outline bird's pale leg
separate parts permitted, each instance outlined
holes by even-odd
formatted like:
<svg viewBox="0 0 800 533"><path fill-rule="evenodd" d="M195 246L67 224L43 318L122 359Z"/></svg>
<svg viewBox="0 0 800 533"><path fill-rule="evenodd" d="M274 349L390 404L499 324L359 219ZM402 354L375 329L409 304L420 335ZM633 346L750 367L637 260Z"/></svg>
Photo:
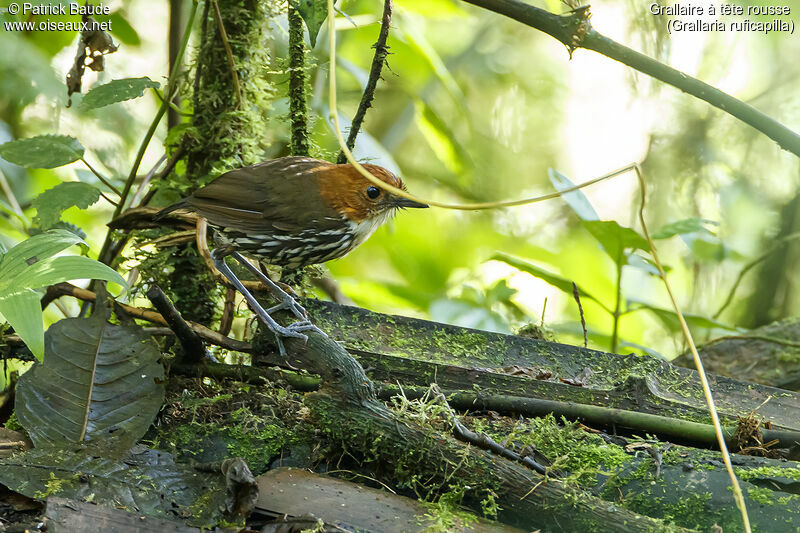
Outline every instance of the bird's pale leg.
<svg viewBox="0 0 800 533"><path fill-rule="evenodd" d="M281 288L258 268L245 258L239 252L232 252L230 255L250 271L263 283L268 287L272 295L281 303L269 309L269 313L280 310L286 309L290 311L299 319L304 321L307 320L307 312L295 299Z"/></svg>
<svg viewBox="0 0 800 533"><path fill-rule="evenodd" d="M227 265L224 260L224 254L219 258L215 249L211 254L212 259L216 267L233 285L243 296L253 310L266 325L275 333L277 343L281 356L286 356L286 351L282 341L281 337L293 337L302 339L306 342L308 337L300 332L311 330L320 330L308 321L296 322L286 327L279 325L258 302L255 298L244 286Z"/></svg>

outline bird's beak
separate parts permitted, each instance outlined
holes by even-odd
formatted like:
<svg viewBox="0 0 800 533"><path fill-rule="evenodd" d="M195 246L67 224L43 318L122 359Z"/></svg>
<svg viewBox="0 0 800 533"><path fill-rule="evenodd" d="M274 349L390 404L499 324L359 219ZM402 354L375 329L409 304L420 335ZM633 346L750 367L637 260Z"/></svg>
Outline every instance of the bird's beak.
<svg viewBox="0 0 800 533"><path fill-rule="evenodd" d="M418 202L402 197L395 197L393 200L394 207L403 208L428 208L429 206L424 203Z"/></svg>

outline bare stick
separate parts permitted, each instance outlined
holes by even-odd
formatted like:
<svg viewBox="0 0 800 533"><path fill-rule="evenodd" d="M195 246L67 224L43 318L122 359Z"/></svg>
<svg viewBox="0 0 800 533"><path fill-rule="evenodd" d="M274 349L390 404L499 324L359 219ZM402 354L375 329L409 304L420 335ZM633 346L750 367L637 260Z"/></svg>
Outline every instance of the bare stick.
<svg viewBox="0 0 800 533"><path fill-rule="evenodd" d="M201 324L186 321L190 328L202 338L210 343L232 351L248 353L253 351L252 344L227 337ZM90 290L79 288L67 282L49 286L42 302L45 306L60 296L71 296L86 302L95 302L96 294ZM169 326L168 322L161 314L151 310L132 306L117 302L122 309L133 317L165 326Z"/></svg>
<svg viewBox="0 0 800 533"><path fill-rule="evenodd" d="M152 285L147 292L147 296L166 321L181 343L183 350L183 355L182 360L191 364L200 362L204 357L208 355L202 340L196 332L188 325L179 312L163 292L158 285Z"/></svg>
<svg viewBox="0 0 800 533"><path fill-rule="evenodd" d="M212 0L212 4L214 9L215 18L218 24L222 41L226 52L231 73L232 80L237 98L237 105L238 109L243 109L243 101L238 76L236 71L234 59L232 51L223 22L218 4L216 0Z"/></svg>

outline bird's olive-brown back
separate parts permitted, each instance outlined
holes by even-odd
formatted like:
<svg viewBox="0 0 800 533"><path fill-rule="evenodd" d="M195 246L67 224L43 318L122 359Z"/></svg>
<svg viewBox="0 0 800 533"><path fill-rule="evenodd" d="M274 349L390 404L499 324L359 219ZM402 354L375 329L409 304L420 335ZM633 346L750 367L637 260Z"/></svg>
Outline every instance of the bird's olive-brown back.
<svg viewBox="0 0 800 533"><path fill-rule="evenodd" d="M261 233L275 229L290 232L315 227L322 228L335 224L342 216L327 204L319 193L316 172L334 166L324 161L302 157L285 157L227 172L187 198L187 204L213 226L220 226L248 233Z"/></svg>

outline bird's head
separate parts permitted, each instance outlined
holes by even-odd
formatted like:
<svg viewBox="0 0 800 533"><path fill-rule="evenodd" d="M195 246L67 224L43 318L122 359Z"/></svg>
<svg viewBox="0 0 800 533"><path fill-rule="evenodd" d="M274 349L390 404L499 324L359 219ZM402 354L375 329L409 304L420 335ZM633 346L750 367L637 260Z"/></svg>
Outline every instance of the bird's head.
<svg viewBox="0 0 800 533"><path fill-rule="evenodd" d="M334 209L352 223L360 225L364 223L376 227L383 223L399 208L428 208L427 204L414 201L393 194L375 185L359 173L357 169L349 164L324 166L317 174L320 193L326 204ZM385 168L376 165L364 164L364 168L382 181L399 189L406 190L406 186L401 179Z"/></svg>

